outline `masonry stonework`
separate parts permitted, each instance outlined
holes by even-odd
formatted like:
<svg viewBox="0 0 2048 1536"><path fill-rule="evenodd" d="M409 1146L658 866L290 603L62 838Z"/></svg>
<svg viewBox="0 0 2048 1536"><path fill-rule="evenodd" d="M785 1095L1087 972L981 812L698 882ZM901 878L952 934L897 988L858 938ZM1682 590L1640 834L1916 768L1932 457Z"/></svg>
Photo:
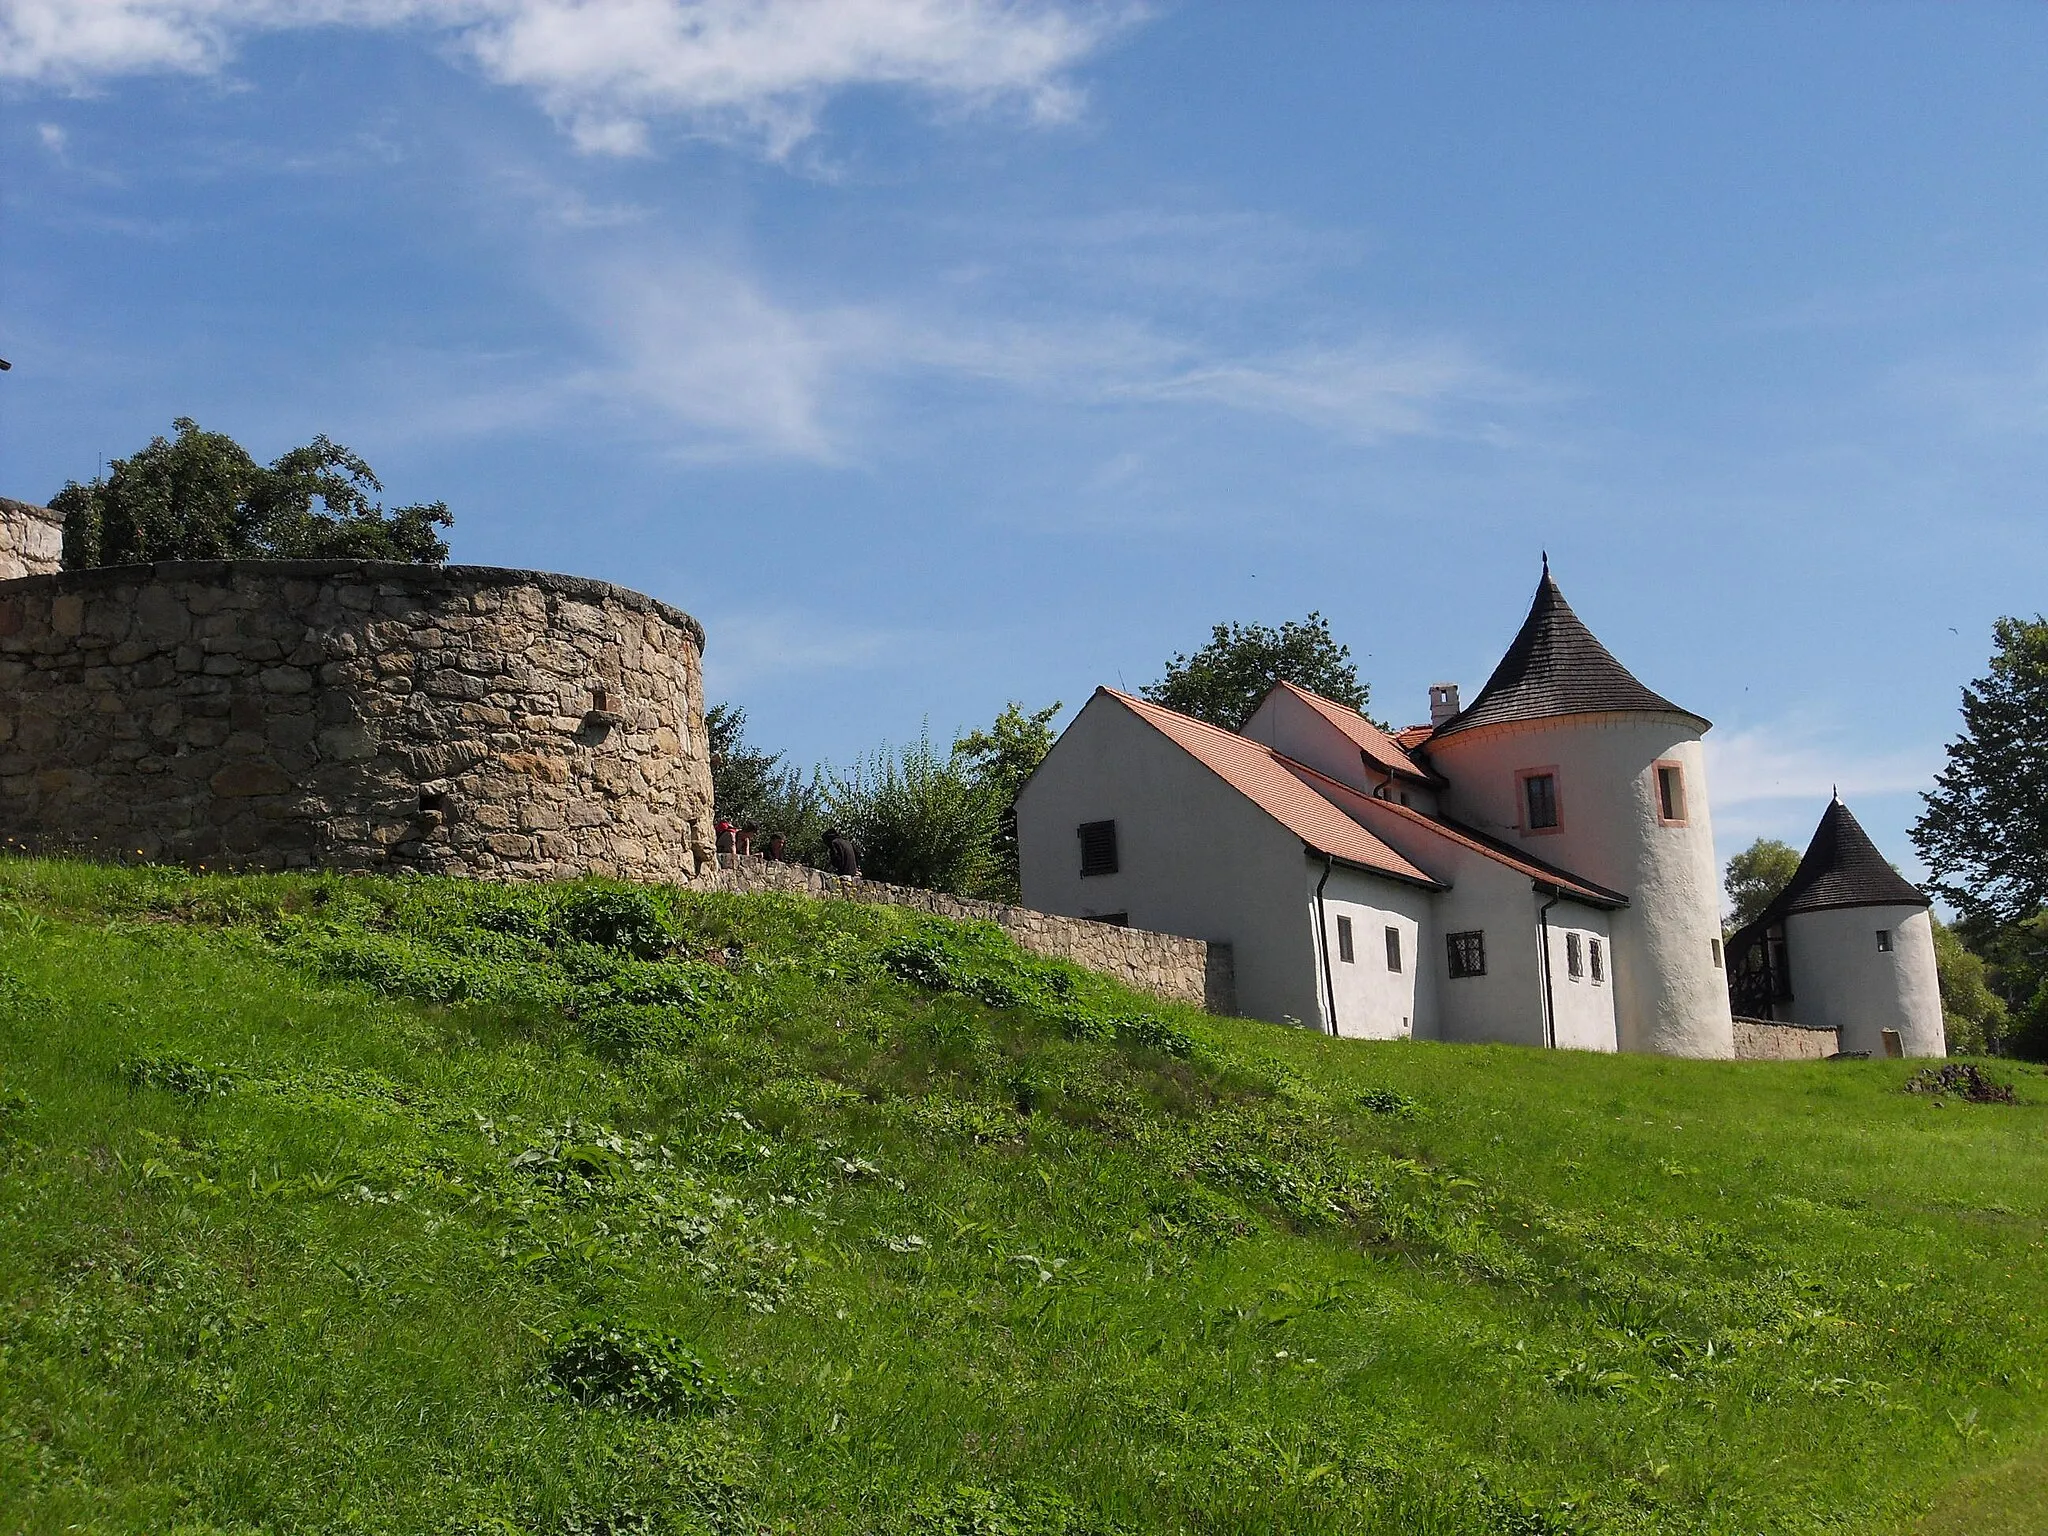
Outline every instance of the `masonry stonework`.
<svg viewBox="0 0 2048 1536"><path fill-rule="evenodd" d="M908 907L950 919L987 921L1002 927L1021 948L1040 955L1068 960L1161 998L1225 1014L1236 1012L1232 950L1228 944L1215 943L861 879L848 879L804 866L748 859L731 869L709 869L692 887L743 892L776 890L822 899L842 899Z"/></svg>
<svg viewBox="0 0 2048 1536"><path fill-rule="evenodd" d="M1838 1054L1840 1047L1839 1030L1830 1026L1814 1026L1736 1016L1733 1020L1735 1055L1739 1060L1820 1060Z"/></svg>
<svg viewBox="0 0 2048 1536"><path fill-rule="evenodd" d="M326 867L529 879L601 874L641 880L687 880L712 863L710 772L702 703L702 629L687 615L634 592L581 578L481 567L428 567L378 562L169 562L0 580L0 843L90 856L264 868Z"/></svg>
<svg viewBox="0 0 2048 1536"><path fill-rule="evenodd" d="M41 506L0 498L0 581L31 575L53 573L59 569L62 549L62 517Z"/></svg>

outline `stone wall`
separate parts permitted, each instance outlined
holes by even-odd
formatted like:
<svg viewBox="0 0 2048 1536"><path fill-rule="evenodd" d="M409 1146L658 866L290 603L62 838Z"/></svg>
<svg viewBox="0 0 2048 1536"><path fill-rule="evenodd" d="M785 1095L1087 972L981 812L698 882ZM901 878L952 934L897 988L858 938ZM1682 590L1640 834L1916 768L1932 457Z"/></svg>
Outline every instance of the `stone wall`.
<svg viewBox="0 0 2048 1536"><path fill-rule="evenodd" d="M747 859L736 869L708 870L693 887L746 892L768 890L795 892L816 898L855 900L908 907L947 918L988 921L1003 927L1022 948L1041 955L1065 959L1162 998L1229 1015L1236 1010L1231 946L1147 931L860 879L847 879L802 866Z"/></svg>
<svg viewBox="0 0 2048 1536"><path fill-rule="evenodd" d="M508 878L563 878L589 873L683 881L712 863L710 778L700 668L702 629L684 613L606 583L532 572L365 562L160 562L0 581L0 844L90 856L262 868L331 867Z"/></svg>
<svg viewBox="0 0 2048 1536"><path fill-rule="evenodd" d="M31 575L53 573L59 569L62 549L62 520L59 515L39 506L0 498L0 581Z"/></svg>
<svg viewBox="0 0 2048 1536"><path fill-rule="evenodd" d="M1736 1059L1781 1061L1825 1059L1838 1053L1840 1048L1838 1031L1834 1027L1805 1025L1736 1016L1733 1021Z"/></svg>

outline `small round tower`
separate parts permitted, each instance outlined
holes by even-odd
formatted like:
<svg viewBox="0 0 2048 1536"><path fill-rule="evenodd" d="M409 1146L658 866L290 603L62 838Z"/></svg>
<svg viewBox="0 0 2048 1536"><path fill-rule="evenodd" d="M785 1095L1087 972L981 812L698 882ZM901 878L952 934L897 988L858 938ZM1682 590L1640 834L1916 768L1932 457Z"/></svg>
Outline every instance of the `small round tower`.
<svg viewBox="0 0 2048 1536"><path fill-rule="evenodd" d="M1444 811L1540 860L1626 896L1629 905L1611 915L1612 972L1618 1045L1622 1050L1725 1059L1735 1052L1721 942L1718 883L1701 739L1710 722L1650 691L1614 658L1567 605L1546 563L1530 612L1506 654L1472 704L1436 727L1423 750L1449 784Z"/></svg>
<svg viewBox="0 0 2048 1536"><path fill-rule="evenodd" d="M1889 864L1838 796L1828 806L1791 882L1758 917L1730 940L1732 957L1776 1016L1837 1030L1842 1052L1886 1056L1889 1033L1905 1056L1945 1056L1946 1044L1929 900Z"/></svg>

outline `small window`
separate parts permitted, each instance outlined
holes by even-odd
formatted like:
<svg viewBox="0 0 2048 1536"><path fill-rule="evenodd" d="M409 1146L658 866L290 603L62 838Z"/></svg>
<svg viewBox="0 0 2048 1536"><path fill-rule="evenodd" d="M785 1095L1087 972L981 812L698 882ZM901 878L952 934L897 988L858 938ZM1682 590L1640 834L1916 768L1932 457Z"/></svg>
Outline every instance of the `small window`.
<svg viewBox="0 0 2048 1536"><path fill-rule="evenodd" d="M1337 931L1339 958L1346 963L1353 963L1355 958L1352 920L1346 916L1338 916L1337 921Z"/></svg>
<svg viewBox="0 0 2048 1536"><path fill-rule="evenodd" d="M1085 877L1117 873L1119 867L1116 824L1113 819L1082 824L1077 828L1081 847L1081 875Z"/></svg>
<svg viewBox="0 0 2048 1536"><path fill-rule="evenodd" d="M1709 940L1713 967L1720 970L1724 963L1722 941L1716 937Z"/></svg>
<svg viewBox="0 0 2048 1536"><path fill-rule="evenodd" d="M1881 952L1890 953L1893 949L1893 939L1891 930L1880 929L1876 931L1877 948Z"/></svg>
<svg viewBox="0 0 2048 1536"><path fill-rule="evenodd" d="M1570 979L1577 980L1584 979L1584 951L1581 935L1576 932L1568 932L1566 936L1566 948L1567 970Z"/></svg>
<svg viewBox="0 0 2048 1536"><path fill-rule="evenodd" d="M1555 829L1559 824L1555 776L1548 773L1532 773L1522 778L1526 816L1525 826L1529 830Z"/></svg>
<svg viewBox="0 0 2048 1536"><path fill-rule="evenodd" d="M1399 973L1403 971L1402 949L1400 929L1394 926L1386 926L1384 933L1387 967L1390 972Z"/></svg>
<svg viewBox="0 0 2048 1536"><path fill-rule="evenodd" d="M1603 984L1605 979L1604 945L1601 939L1593 936L1589 941L1590 965L1591 982L1596 985Z"/></svg>
<svg viewBox="0 0 2048 1536"><path fill-rule="evenodd" d="M1453 979L1482 976L1486 973L1483 930L1446 934L1449 974Z"/></svg>
<svg viewBox="0 0 2048 1536"><path fill-rule="evenodd" d="M1680 763L1658 763L1655 768L1658 799L1659 821L1667 825L1681 825L1686 823L1687 816L1683 768Z"/></svg>

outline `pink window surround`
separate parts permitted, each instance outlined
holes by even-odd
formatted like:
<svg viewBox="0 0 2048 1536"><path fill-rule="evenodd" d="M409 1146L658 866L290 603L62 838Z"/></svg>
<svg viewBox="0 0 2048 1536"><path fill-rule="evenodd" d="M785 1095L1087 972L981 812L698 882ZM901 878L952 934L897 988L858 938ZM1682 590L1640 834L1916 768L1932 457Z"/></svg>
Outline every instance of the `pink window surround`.
<svg viewBox="0 0 2048 1536"><path fill-rule="evenodd" d="M1517 770L1515 777L1517 818L1515 825L1523 836L1539 836L1555 834L1563 830L1565 822L1557 766L1551 765ZM1527 785L1530 778L1550 778L1552 806L1555 816L1554 824L1546 827L1530 827L1529 822L1529 794Z"/></svg>
<svg viewBox="0 0 2048 1536"><path fill-rule="evenodd" d="M1659 826L1684 826L1689 824L1689 790L1683 764L1676 760L1659 760L1652 765L1652 783L1654 807ZM1665 815L1664 774L1668 770L1676 775L1678 791L1678 815L1674 817Z"/></svg>

